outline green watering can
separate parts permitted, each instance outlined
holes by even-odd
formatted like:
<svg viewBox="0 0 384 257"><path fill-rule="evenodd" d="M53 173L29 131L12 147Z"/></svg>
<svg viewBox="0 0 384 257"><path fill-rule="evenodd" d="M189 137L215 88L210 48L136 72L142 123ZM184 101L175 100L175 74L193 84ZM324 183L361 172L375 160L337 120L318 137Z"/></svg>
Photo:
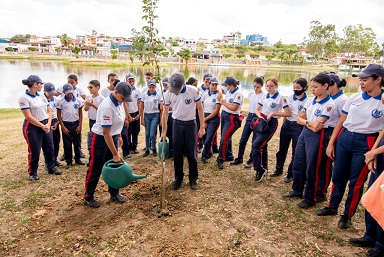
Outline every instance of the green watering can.
<svg viewBox="0 0 384 257"><path fill-rule="evenodd" d="M102 177L108 186L118 189L126 187L134 181L140 179L145 178L148 176L146 175L138 175L134 174L132 169L130 165L126 162L121 162L117 163L115 162L111 159L105 163L102 169Z"/></svg>
<svg viewBox="0 0 384 257"><path fill-rule="evenodd" d="M168 158L169 154L169 141L168 137L166 137L164 149L164 157L162 154L163 145L164 143L163 138L160 137L158 141L158 157L164 161Z"/></svg>

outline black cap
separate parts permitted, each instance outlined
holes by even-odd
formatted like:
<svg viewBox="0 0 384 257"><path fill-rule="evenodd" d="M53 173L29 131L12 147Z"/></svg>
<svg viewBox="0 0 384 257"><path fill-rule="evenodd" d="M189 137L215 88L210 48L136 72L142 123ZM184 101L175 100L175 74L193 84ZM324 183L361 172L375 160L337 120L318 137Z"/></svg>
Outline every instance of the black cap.
<svg viewBox="0 0 384 257"><path fill-rule="evenodd" d="M362 72L354 74L352 74L352 77L356 77L363 78L372 77L370 76L375 75L384 79L384 67L378 64L369 64L367 67L362 70Z"/></svg>

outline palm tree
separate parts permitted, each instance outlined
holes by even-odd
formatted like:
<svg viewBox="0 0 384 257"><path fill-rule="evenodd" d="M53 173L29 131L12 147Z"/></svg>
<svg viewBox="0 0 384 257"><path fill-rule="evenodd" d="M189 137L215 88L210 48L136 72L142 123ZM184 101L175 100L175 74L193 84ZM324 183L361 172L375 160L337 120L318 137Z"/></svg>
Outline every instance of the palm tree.
<svg viewBox="0 0 384 257"><path fill-rule="evenodd" d="M60 39L60 43L61 41L62 46L69 48L71 46L72 42L70 38L68 37L66 33L62 34L62 35Z"/></svg>

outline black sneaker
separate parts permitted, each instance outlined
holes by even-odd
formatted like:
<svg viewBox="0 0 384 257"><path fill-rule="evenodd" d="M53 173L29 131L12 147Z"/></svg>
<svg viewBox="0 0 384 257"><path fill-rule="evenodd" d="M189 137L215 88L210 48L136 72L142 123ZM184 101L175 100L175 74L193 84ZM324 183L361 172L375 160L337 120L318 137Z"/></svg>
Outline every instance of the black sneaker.
<svg viewBox="0 0 384 257"><path fill-rule="evenodd" d="M56 160L55 162L55 166L59 167L62 166L63 166L60 162Z"/></svg>
<svg viewBox="0 0 384 257"><path fill-rule="evenodd" d="M275 170L271 175L270 173L270 177L277 177L282 175L283 173L283 171L279 170Z"/></svg>
<svg viewBox="0 0 384 257"><path fill-rule="evenodd" d="M366 239L363 237L359 238L350 238L349 241L352 245L365 248L373 248L375 246L375 242L374 241L370 241Z"/></svg>
<svg viewBox="0 0 384 257"><path fill-rule="evenodd" d="M248 160L246 163L245 165L244 163L244 168L247 168L248 169L253 167L253 161Z"/></svg>
<svg viewBox="0 0 384 257"><path fill-rule="evenodd" d="M84 200L84 205L85 205L91 208L97 208L101 205L94 199L90 199L92 200Z"/></svg>
<svg viewBox="0 0 384 257"><path fill-rule="evenodd" d="M218 168L220 169L224 169L224 163L220 162L218 162Z"/></svg>
<svg viewBox="0 0 384 257"><path fill-rule="evenodd" d="M85 165L85 163L83 161L79 160L75 161L75 164L78 165Z"/></svg>
<svg viewBox="0 0 384 257"><path fill-rule="evenodd" d="M298 207L303 209L307 209L313 206L314 206L314 204L309 202L308 201L304 199L305 200L303 200L297 204Z"/></svg>
<svg viewBox="0 0 384 257"><path fill-rule="evenodd" d="M255 181L257 182L261 182L264 177L267 173L267 170L266 170L262 168L263 169L261 169L256 172Z"/></svg>
<svg viewBox="0 0 384 257"><path fill-rule="evenodd" d="M229 157L228 159L227 157L225 161L231 161L229 162L234 161L234 158L233 157Z"/></svg>
<svg viewBox="0 0 384 257"><path fill-rule="evenodd" d="M142 156L143 157L145 157L149 155L151 153L149 151L145 151Z"/></svg>
<svg viewBox="0 0 384 257"><path fill-rule="evenodd" d="M341 215L340 219L338 223L338 228L343 229L347 229L351 227L352 225L351 218L349 218L349 217L345 215Z"/></svg>
<svg viewBox="0 0 384 257"><path fill-rule="evenodd" d="M36 175L30 175L29 178L29 180L34 181L35 180L39 180L39 177Z"/></svg>
<svg viewBox="0 0 384 257"><path fill-rule="evenodd" d="M243 163L243 160L238 158L234 159L231 163L230 161L230 165L238 165Z"/></svg>
<svg viewBox="0 0 384 257"><path fill-rule="evenodd" d="M190 188L194 190L198 189L198 185L196 181L192 181L191 183L190 181Z"/></svg>
<svg viewBox="0 0 384 257"><path fill-rule="evenodd" d="M289 192L291 193L283 194L284 197L291 198L302 198L302 194L298 193L294 191Z"/></svg>
<svg viewBox="0 0 384 257"><path fill-rule="evenodd" d="M384 250L380 249L379 249L375 247L376 248L373 248L369 250L368 251L368 257L384 257Z"/></svg>
<svg viewBox="0 0 384 257"><path fill-rule="evenodd" d="M332 209L327 206L322 209L316 211L315 214L318 216L332 216L337 215L337 210L333 209Z"/></svg>
<svg viewBox="0 0 384 257"><path fill-rule="evenodd" d="M64 154L60 157L60 161L65 161L65 155Z"/></svg>
<svg viewBox="0 0 384 257"><path fill-rule="evenodd" d="M284 178L284 182L287 183L289 183L293 181L293 178L289 176L287 176Z"/></svg>
<svg viewBox="0 0 384 257"><path fill-rule="evenodd" d="M57 170L56 167L51 168L53 169L48 170L49 175L50 174L57 175L61 175L61 171Z"/></svg>
<svg viewBox="0 0 384 257"><path fill-rule="evenodd" d="M219 153L219 149L217 146L215 147L212 148L213 153Z"/></svg>
<svg viewBox="0 0 384 257"><path fill-rule="evenodd" d="M111 196L110 199L112 201L120 203L124 203L125 202L125 198L119 194L115 195L117 196Z"/></svg>
<svg viewBox="0 0 384 257"><path fill-rule="evenodd" d="M155 149L156 150L152 150L152 154L153 156L157 156L157 150Z"/></svg>
<svg viewBox="0 0 384 257"><path fill-rule="evenodd" d="M182 184L182 180L175 179L172 183L172 189L175 190L179 189L180 188Z"/></svg>

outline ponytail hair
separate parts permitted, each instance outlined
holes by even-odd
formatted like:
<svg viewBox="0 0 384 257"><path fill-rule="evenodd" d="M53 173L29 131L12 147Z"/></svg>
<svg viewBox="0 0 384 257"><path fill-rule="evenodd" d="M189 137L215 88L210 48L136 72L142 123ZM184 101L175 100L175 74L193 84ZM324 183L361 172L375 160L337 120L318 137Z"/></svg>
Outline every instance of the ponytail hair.
<svg viewBox="0 0 384 257"><path fill-rule="evenodd" d="M263 76L260 76L256 77L253 81L253 83L255 83L259 84L263 86L264 84L264 77Z"/></svg>

